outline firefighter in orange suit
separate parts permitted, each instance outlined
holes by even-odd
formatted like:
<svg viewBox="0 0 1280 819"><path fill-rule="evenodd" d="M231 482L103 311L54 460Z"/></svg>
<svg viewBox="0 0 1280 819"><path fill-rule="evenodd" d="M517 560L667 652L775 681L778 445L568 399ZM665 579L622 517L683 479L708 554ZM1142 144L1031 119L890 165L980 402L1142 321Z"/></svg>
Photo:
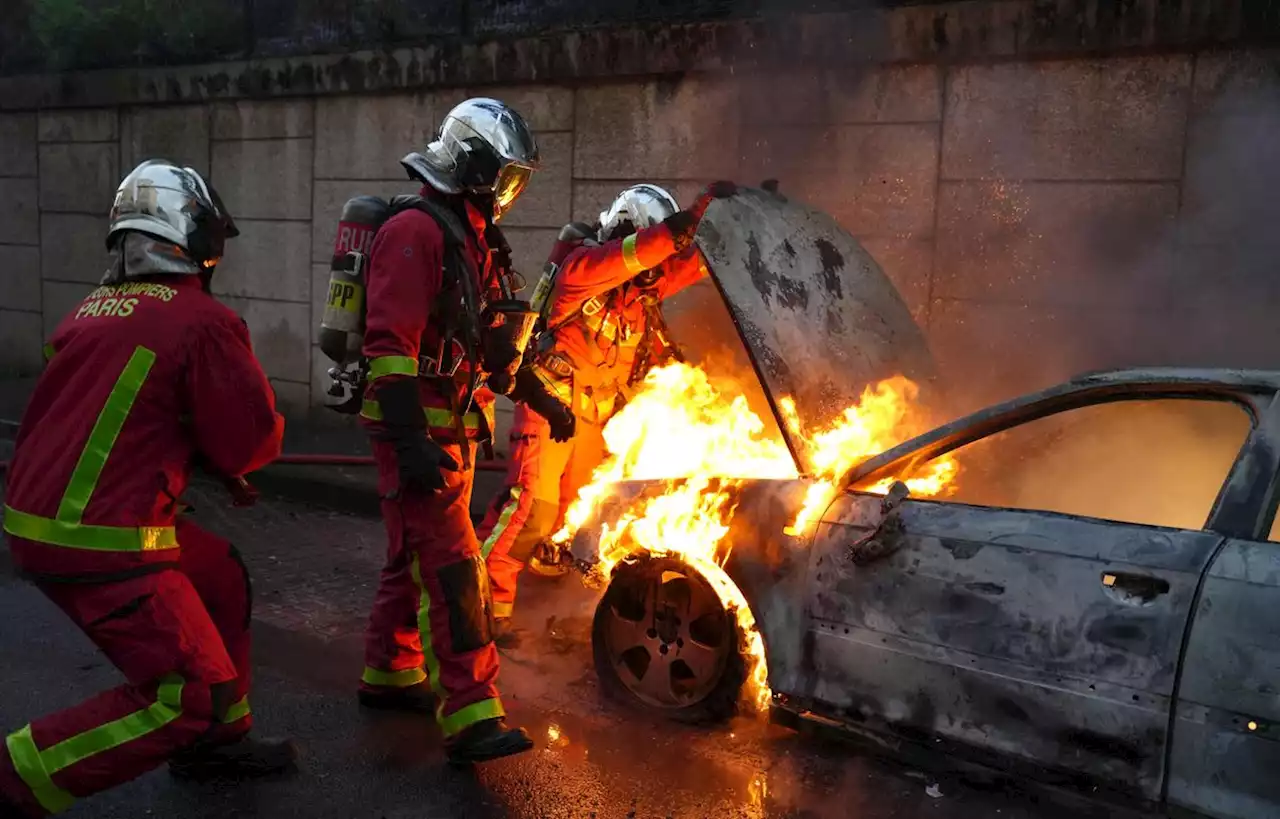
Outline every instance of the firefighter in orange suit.
<svg viewBox="0 0 1280 819"><path fill-rule="evenodd" d="M196 462L230 480L263 466L279 454L284 421L275 411L273 393L253 353L243 321L209 294L209 279L235 226L213 189L193 170L155 159L139 165L118 188L106 241L113 258L104 280L58 326L45 353L50 357L24 414L8 479L3 524L16 568L67 614L124 675L126 683L71 708L36 720L8 735L0 759L0 816L44 816L66 810L75 800L126 782L168 761L172 774L190 778L243 777L281 771L293 765L294 749L287 740L251 740L248 694L250 676L249 589L245 568L233 547L179 515L181 498Z"/></svg>
<svg viewBox="0 0 1280 819"><path fill-rule="evenodd" d="M681 210L669 192L648 183L626 188L601 216L595 242L583 225L566 226L548 262L558 266L547 323L532 369L571 409L577 421L573 439L565 441L545 418L517 405L511 433L510 471L504 486L479 529L492 590L497 640L504 647L517 647L521 636L510 624L518 575L537 547L562 524L566 510L606 454L601 431L630 386L643 378L645 368L667 356L659 311L661 301L700 279L707 269L692 239L710 199L730 196L737 190L731 182L710 185L689 210Z"/></svg>
<svg viewBox="0 0 1280 819"><path fill-rule="evenodd" d="M539 160L535 141L521 115L496 100L480 98L464 102L447 115L434 142L401 160L410 175L422 183L419 206L399 208L374 235L367 272L367 309L364 352L370 366L362 419L372 435L389 550L368 624L360 700L367 707L401 710L433 710L444 735L448 758L455 763L480 762L525 751L533 746L524 730L508 727L497 688L498 656L491 635L489 585L469 512L475 448L492 430L494 392L484 386L519 370L522 347L503 332L515 323L495 307L510 288L500 249L506 245L495 223L525 187ZM569 413L532 379L564 424ZM507 382L501 391L518 400L529 398ZM532 329L533 314L526 309L527 328Z"/></svg>

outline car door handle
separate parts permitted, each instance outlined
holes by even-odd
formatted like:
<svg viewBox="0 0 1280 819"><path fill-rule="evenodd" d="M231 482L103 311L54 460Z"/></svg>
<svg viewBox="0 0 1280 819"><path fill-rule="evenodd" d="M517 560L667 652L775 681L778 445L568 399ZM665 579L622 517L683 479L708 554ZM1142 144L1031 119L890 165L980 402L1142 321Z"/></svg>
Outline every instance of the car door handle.
<svg viewBox="0 0 1280 819"><path fill-rule="evenodd" d="M1101 576L1101 581L1109 597L1121 603L1142 606L1149 605L1157 598L1168 593L1171 587L1168 581L1155 576L1123 572L1104 572Z"/></svg>

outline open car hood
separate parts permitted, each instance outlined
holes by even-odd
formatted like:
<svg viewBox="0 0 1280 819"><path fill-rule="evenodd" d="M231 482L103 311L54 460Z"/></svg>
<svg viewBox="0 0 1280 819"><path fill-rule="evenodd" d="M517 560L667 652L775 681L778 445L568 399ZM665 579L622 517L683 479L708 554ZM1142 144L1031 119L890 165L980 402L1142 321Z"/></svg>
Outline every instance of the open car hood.
<svg viewBox="0 0 1280 819"><path fill-rule="evenodd" d="M789 430L778 410L778 401L790 396L805 429L821 429L857 400L868 384L901 373L927 389L936 372L924 337L900 295L874 259L832 217L761 189L743 188L733 197L711 202L695 237L709 268L711 282L677 296L667 313L673 336L683 346L706 349L705 339L718 339L718 354L736 358L744 393L760 415L783 437L801 473L813 472L803 442Z"/></svg>

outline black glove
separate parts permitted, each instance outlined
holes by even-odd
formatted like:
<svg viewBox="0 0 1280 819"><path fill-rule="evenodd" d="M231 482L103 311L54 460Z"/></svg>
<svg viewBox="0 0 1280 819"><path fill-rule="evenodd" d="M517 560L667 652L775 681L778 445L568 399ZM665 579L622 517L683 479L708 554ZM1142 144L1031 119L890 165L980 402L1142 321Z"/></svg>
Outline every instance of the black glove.
<svg viewBox="0 0 1280 819"><path fill-rule="evenodd" d="M415 379L401 378L397 379L380 379L374 386L374 391L381 408L385 430L381 438L391 443L396 454L400 491L418 485L429 492L437 492L445 486L442 470L457 472L460 465L425 433L425 418L419 398L418 385Z"/></svg>
<svg viewBox="0 0 1280 819"><path fill-rule="evenodd" d="M547 420L550 426L552 439L557 442L565 442L573 438L576 431L576 418L570 408L557 398L529 367L523 367L517 373L514 388L510 396L512 400L524 403L531 410Z"/></svg>
<svg viewBox="0 0 1280 819"><path fill-rule="evenodd" d="M671 233L676 252L680 252L686 249L693 241L698 225L699 217L689 210L682 210L674 213L664 219L663 223Z"/></svg>

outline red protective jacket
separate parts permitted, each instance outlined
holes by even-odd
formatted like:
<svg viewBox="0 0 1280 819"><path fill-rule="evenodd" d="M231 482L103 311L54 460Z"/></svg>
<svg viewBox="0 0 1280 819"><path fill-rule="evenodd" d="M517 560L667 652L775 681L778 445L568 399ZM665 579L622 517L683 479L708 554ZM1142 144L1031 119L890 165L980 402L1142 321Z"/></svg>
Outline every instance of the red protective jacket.
<svg viewBox="0 0 1280 819"><path fill-rule="evenodd" d="M419 355L436 356L440 340L439 329L429 322L442 291L445 242L441 228L432 217L416 209L407 209L388 219L373 239L366 275L366 327L363 352L370 362L370 378L361 415L366 426L375 431L381 429L381 412L372 386L380 378L410 378L418 375ZM453 404L463 395L469 375L465 362L454 379L419 378L421 398L430 435L437 441L456 442L457 436L453 418ZM498 299L497 276L491 268L490 251L484 239L485 217L469 203L465 205L470 224L463 256L476 285L476 292ZM464 416L466 438L475 440L492 433L494 393L483 387L477 390L471 411ZM440 194L425 186L419 195L439 201Z"/></svg>
<svg viewBox="0 0 1280 819"><path fill-rule="evenodd" d="M606 418L591 419L592 414L607 416L618 389L625 387L632 373L640 343L646 329L647 318L637 288L628 284L640 271L657 268L663 271L656 288L656 297L666 299L707 275L706 267L696 245L676 254L672 236L666 225L654 225L623 239L596 246L578 246L572 249L557 245L551 260L568 250L557 275L547 326L553 329L549 352L566 360L573 368L575 386L593 388L600 408L584 408L579 400L572 403L576 413L586 412L587 419L603 422Z"/></svg>
<svg viewBox="0 0 1280 819"><path fill-rule="evenodd" d="M246 326L237 315L203 291L195 276L168 276L97 288L58 325L51 342L51 356L24 413L7 482L4 528L10 534L14 562L27 573L51 578L125 574L159 564L175 564L179 553L173 524L196 458L223 476L240 476L261 467L279 455L284 421L275 410L273 391L252 351Z"/></svg>

